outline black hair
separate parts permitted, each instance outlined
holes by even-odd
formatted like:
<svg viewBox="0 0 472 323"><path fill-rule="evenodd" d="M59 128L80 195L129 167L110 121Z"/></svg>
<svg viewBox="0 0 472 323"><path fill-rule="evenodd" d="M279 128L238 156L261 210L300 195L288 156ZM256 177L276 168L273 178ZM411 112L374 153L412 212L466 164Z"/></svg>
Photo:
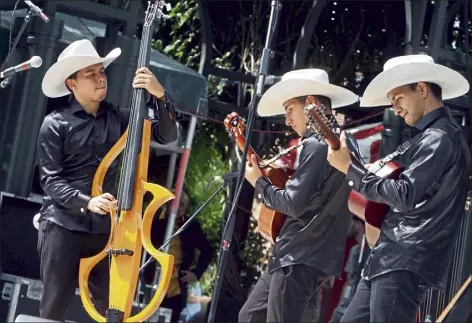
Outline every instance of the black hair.
<svg viewBox="0 0 472 323"><path fill-rule="evenodd" d="M77 71L75 72L68 77L67 77L66 81L70 79L76 79L77 75L79 71ZM67 84L67 82L65 82L65 84L68 90L72 93L72 91Z"/></svg>
<svg viewBox="0 0 472 323"><path fill-rule="evenodd" d="M434 83L428 82L424 82L428 87L433 95L437 100L442 100L442 88L438 85ZM415 90L418 83L411 83L407 85L409 89L413 91Z"/></svg>

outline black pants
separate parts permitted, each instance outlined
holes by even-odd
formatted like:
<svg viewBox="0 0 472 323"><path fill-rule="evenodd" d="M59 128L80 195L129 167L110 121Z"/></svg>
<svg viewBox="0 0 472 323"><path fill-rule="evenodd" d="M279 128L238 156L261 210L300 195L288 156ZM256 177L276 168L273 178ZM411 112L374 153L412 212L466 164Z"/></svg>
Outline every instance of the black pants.
<svg viewBox="0 0 472 323"><path fill-rule="evenodd" d="M50 221L40 221L38 233L38 251L40 258L40 274L43 287L40 303L40 317L65 322L68 308L74 296L78 281L79 262L81 258L89 257L95 255L104 248L108 240L109 235L93 235L86 233L68 230ZM108 305L109 267L107 257L92 270L89 281L89 286L96 308L104 315Z"/></svg>
<svg viewBox="0 0 472 323"><path fill-rule="evenodd" d="M368 281L362 279L359 283L355 294L349 306L340 322L380 322L384 323L409 322L413 322L417 311L419 307L421 298L426 290L425 286L422 286L420 277L408 271L397 271L385 274Z"/></svg>
<svg viewBox="0 0 472 323"><path fill-rule="evenodd" d="M184 292L182 293L172 297L165 297L163 301L160 306L164 308L167 308L172 310L171 318L171 322L178 322L182 311L186 305L186 300L187 294L188 293Z"/></svg>
<svg viewBox="0 0 472 323"><path fill-rule="evenodd" d="M325 276L319 271L305 265L294 265L278 269L272 273L264 272L256 284L239 314L238 322L293 322L314 321L307 315L311 302L314 302L316 290Z"/></svg>

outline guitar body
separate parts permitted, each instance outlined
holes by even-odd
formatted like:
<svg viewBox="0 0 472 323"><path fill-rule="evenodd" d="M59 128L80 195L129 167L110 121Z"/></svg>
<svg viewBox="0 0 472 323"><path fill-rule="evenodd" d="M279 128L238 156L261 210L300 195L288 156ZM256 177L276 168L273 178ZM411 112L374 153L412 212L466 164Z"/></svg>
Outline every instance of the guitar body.
<svg viewBox="0 0 472 323"><path fill-rule="evenodd" d="M270 209L263 204L262 204L259 212L258 219L258 229L261 235L267 240L273 244L275 244L277 238L285 222L286 216L279 212ZM282 169L274 168L270 168L266 175L270 180L274 186L281 189L285 187L285 184L288 179L288 174Z"/></svg>
<svg viewBox="0 0 472 323"><path fill-rule="evenodd" d="M351 212L369 224L379 229L380 229L384 218L389 209L389 206L385 204L366 200L364 197L354 190L352 190L349 196L348 203L348 207ZM404 168L402 165L394 161L391 161L375 172L377 176L387 179L398 179ZM381 160L374 163L369 169L377 169Z"/></svg>

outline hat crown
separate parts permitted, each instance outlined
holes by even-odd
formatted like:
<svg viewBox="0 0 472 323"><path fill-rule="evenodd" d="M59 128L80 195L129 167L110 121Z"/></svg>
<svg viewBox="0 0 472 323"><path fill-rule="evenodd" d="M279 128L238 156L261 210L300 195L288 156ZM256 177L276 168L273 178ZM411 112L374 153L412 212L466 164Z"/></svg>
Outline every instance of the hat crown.
<svg viewBox="0 0 472 323"><path fill-rule="evenodd" d="M77 56L82 56L95 57L99 58L100 57L96 50L92 44L88 39L83 39L85 40L79 40L72 43L62 51L58 58L58 62L66 58Z"/></svg>
<svg viewBox="0 0 472 323"><path fill-rule="evenodd" d="M392 58L387 61L384 65L384 71L388 70L397 66L406 64L415 63L427 63L434 64L434 60L431 56L422 54L417 54L415 55L405 55Z"/></svg>
<svg viewBox="0 0 472 323"><path fill-rule="evenodd" d="M313 68L314 69L304 69L296 70L285 73L282 77L282 81L293 79L302 79L325 83L329 84L329 78L327 72L321 69L317 69Z"/></svg>

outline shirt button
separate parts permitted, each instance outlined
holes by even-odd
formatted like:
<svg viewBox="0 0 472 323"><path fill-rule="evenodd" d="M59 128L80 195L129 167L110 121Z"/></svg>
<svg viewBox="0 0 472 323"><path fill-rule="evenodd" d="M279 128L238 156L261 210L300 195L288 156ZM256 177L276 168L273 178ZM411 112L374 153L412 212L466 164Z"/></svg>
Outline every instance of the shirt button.
<svg viewBox="0 0 472 323"><path fill-rule="evenodd" d="M354 184L352 180L348 182L348 185L352 187Z"/></svg>
<svg viewBox="0 0 472 323"><path fill-rule="evenodd" d="M84 212L84 208L81 208L80 210L83 214Z"/></svg>
<svg viewBox="0 0 472 323"><path fill-rule="evenodd" d="M262 195L260 194L258 194L258 199L262 199Z"/></svg>

